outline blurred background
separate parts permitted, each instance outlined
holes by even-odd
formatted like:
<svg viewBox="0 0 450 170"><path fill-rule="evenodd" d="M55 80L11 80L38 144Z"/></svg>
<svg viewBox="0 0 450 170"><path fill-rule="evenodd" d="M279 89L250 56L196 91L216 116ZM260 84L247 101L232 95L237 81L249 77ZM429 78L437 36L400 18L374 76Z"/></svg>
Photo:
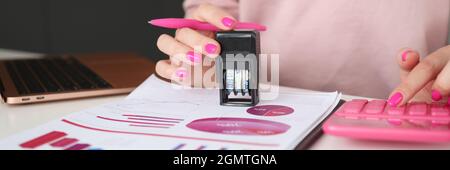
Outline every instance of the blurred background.
<svg viewBox="0 0 450 170"><path fill-rule="evenodd" d="M156 47L156 40L159 35L163 33L168 33L173 34L174 31L152 27L146 22L154 18L177 17L183 17L182 0L68 0L0 0L0 49L11 49L51 54L76 53L105 52L136 52L146 56L155 61L165 57Z"/></svg>

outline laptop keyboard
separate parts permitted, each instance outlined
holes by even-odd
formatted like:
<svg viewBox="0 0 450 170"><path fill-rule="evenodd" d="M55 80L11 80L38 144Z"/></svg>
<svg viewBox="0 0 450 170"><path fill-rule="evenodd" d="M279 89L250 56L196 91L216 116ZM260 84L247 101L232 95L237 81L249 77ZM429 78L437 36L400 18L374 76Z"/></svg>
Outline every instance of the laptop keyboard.
<svg viewBox="0 0 450 170"><path fill-rule="evenodd" d="M56 92L80 90L104 88L111 88L111 85L87 67L74 58L70 57L66 58L54 58L38 59L5 61L5 64L10 76L20 95L33 93Z"/></svg>

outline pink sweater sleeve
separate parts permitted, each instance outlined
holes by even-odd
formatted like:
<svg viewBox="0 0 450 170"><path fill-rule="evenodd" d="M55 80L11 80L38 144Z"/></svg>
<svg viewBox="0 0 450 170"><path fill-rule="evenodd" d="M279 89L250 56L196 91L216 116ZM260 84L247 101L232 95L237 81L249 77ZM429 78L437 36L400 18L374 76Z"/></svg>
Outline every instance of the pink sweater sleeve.
<svg viewBox="0 0 450 170"><path fill-rule="evenodd" d="M196 8L197 7L202 4L207 3L217 6L225 10L230 13L233 17L238 18L239 16L238 12L239 10L238 0L185 0L183 4L183 6L185 13L185 17L189 19L192 13Z"/></svg>

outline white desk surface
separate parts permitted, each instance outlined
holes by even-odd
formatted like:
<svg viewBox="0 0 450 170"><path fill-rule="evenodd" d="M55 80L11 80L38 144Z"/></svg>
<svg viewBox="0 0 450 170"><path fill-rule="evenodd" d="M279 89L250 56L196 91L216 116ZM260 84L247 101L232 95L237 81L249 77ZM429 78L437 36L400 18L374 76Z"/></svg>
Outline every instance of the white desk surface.
<svg viewBox="0 0 450 170"><path fill-rule="evenodd" d="M44 103L21 105L7 105L3 103L0 104L0 139L4 138L8 136L40 125L55 119L60 118L72 112L79 111L85 108L88 108L107 103L117 101L124 99L126 95L121 95L117 96L101 97L92 98ZM374 150L397 149L450 149L450 144L427 144L405 143L382 142L353 140L326 135L324 133L313 145L310 149L316 150L341 149L365 149ZM38 56L38 54L11 50L0 49L0 59L30 57ZM364 97L359 97L344 95L342 99L346 100Z"/></svg>

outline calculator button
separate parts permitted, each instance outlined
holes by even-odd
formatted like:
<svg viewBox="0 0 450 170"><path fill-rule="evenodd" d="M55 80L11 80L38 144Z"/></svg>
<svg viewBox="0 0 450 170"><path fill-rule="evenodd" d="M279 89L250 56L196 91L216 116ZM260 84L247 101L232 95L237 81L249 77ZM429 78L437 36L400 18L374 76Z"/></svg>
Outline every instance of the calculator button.
<svg viewBox="0 0 450 170"><path fill-rule="evenodd" d="M427 109L428 107L426 103L412 103L408 104L408 113L409 115L418 116L426 116L427 114ZM428 126L429 121L425 120L418 120L410 119L409 122L410 122L417 125L424 126Z"/></svg>
<svg viewBox="0 0 450 170"><path fill-rule="evenodd" d="M355 99L355 100L350 101L346 106L344 111L347 113L354 114L360 113L362 109L364 106L368 101L366 100Z"/></svg>
<svg viewBox="0 0 450 170"><path fill-rule="evenodd" d="M390 115L403 115L405 111L406 106L405 108L405 106L393 107L389 106L387 109L387 113Z"/></svg>
<svg viewBox="0 0 450 170"><path fill-rule="evenodd" d="M405 106L393 107L389 106L387 109L387 113L390 115L403 115L405 111L406 107ZM388 119L387 122L393 125L401 125L403 121L401 120L403 119Z"/></svg>
<svg viewBox="0 0 450 170"><path fill-rule="evenodd" d="M365 112L369 114L378 114L383 112L386 104L386 101L382 100L374 100L369 102L368 102L366 106L365 107Z"/></svg>
<svg viewBox="0 0 450 170"><path fill-rule="evenodd" d="M440 120L438 119L443 117L445 118L449 116L450 115L449 108L448 106L444 104L434 103L431 106L431 115L434 117L436 117L436 119L432 120L432 124L437 125L446 125L450 123L448 120Z"/></svg>
<svg viewBox="0 0 450 170"><path fill-rule="evenodd" d="M449 109L447 105L444 104L434 103L431 106L431 115L434 116L449 116L449 112L448 108Z"/></svg>
<svg viewBox="0 0 450 170"><path fill-rule="evenodd" d="M449 125L450 123L450 121L446 120L432 120L432 124L435 125Z"/></svg>
<svg viewBox="0 0 450 170"><path fill-rule="evenodd" d="M426 103L412 103L408 104L408 113L409 115L420 116L425 116L427 113L427 107L428 107Z"/></svg>
<svg viewBox="0 0 450 170"><path fill-rule="evenodd" d="M402 125L403 121L400 119L389 119L387 120L389 124L393 125L398 126Z"/></svg>

